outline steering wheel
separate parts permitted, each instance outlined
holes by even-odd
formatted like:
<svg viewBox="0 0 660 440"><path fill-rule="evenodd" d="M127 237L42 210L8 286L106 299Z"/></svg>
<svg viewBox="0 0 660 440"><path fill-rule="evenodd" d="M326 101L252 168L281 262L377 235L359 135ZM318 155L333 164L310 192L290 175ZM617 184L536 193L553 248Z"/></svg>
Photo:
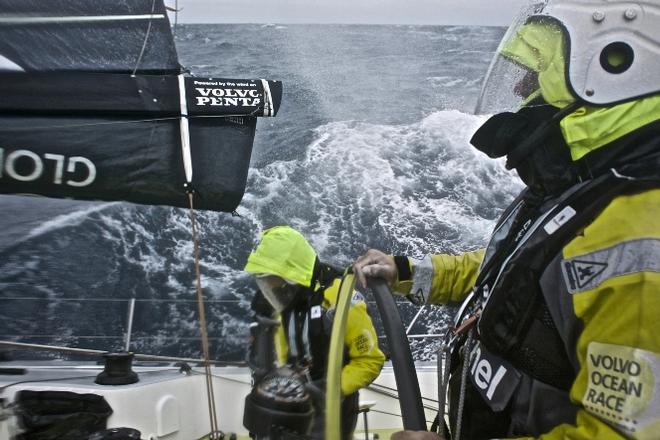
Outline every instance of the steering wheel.
<svg viewBox="0 0 660 440"><path fill-rule="evenodd" d="M368 278L368 286L374 294L381 319L383 323L385 333L391 349L391 358L398 392L404 430L423 431L427 430L421 395L413 359L407 336L390 289L385 281L380 278Z"/></svg>

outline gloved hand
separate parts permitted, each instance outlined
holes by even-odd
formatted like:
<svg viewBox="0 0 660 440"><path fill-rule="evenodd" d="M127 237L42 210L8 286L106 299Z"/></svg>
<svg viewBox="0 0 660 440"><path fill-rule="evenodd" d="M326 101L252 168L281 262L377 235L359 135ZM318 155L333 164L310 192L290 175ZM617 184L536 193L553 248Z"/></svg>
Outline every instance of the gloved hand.
<svg viewBox="0 0 660 440"><path fill-rule="evenodd" d="M445 440L441 436L435 433L426 431L400 431L393 434L390 438L390 440Z"/></svg>

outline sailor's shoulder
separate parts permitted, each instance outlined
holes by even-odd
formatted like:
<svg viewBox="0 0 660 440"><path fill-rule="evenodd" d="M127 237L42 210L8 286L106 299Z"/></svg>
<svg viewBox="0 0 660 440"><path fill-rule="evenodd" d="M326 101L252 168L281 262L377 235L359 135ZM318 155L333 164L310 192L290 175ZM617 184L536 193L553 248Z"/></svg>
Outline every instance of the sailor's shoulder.
<svg viewBox="0 0 660 440"><path fill-rule="evenodd" d="M616 197L587 225L564 248L564 257L569 258L586 253L616 246L622 243L641 240L660 240L660 224L657 220L660 216L660 189L651 189L641 192L628 195L620 195Z"/></svg>

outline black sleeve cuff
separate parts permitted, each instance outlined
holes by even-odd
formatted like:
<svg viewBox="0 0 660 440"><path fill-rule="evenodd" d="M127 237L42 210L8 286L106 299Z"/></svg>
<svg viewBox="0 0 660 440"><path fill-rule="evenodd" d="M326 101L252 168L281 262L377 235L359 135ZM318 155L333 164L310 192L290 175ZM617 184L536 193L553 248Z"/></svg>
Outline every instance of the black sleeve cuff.
<svg viewBox="0 0 660 440"><path fill-rule="evenodd" d="M399 256L394 256L394 261L397 268L398 274L398 281L405 281L410 280L412 276L410 268L408 259L406 256L402 256L398 255Z"/></svg>

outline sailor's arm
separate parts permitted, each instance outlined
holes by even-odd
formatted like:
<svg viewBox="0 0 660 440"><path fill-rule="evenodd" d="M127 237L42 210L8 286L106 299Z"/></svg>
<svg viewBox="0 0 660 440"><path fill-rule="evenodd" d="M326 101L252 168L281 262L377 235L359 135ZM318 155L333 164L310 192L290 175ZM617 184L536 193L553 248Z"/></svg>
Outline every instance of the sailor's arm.
<svg viewBox="0 0 660 440"><path fill-rule="evenodd" d="M404 257L394 257L373 249L357 259L354 265L354 269L360 283L364 285L365 276L382 277L391 285L395 293L406 295L411 294L417 297L421 297L426 304L441 304L461 301L471 290L476 280L484 254L484 250L469 252L456 256L443 254L427 256L420 260Z"/></svg>
<svg viewBox="0 0 660 440"><path fill-rule="evenodd" d="M472 252L467 252L456 256L443 254L429 255L420 260L408 258L399 262L399 277L393 287L393 291L420 297L426 304L443 304L462 301L471 290L475 283L484 253L483 249ZM406 263L409 269L407 273L403 267Z"/></svg>
<svg viewBox="0 0 660 440"><path fill-rule="evenodd" d="M341 385L342 395L349 395L370 384L378 376L386 358L379 348L376 332L370 317L367 312L366 304L359 293L355 293L358 297L354 297L348 314L345 338L345 344L348 349L348 357L346 365L342 368L341 379Z"/></svg>

